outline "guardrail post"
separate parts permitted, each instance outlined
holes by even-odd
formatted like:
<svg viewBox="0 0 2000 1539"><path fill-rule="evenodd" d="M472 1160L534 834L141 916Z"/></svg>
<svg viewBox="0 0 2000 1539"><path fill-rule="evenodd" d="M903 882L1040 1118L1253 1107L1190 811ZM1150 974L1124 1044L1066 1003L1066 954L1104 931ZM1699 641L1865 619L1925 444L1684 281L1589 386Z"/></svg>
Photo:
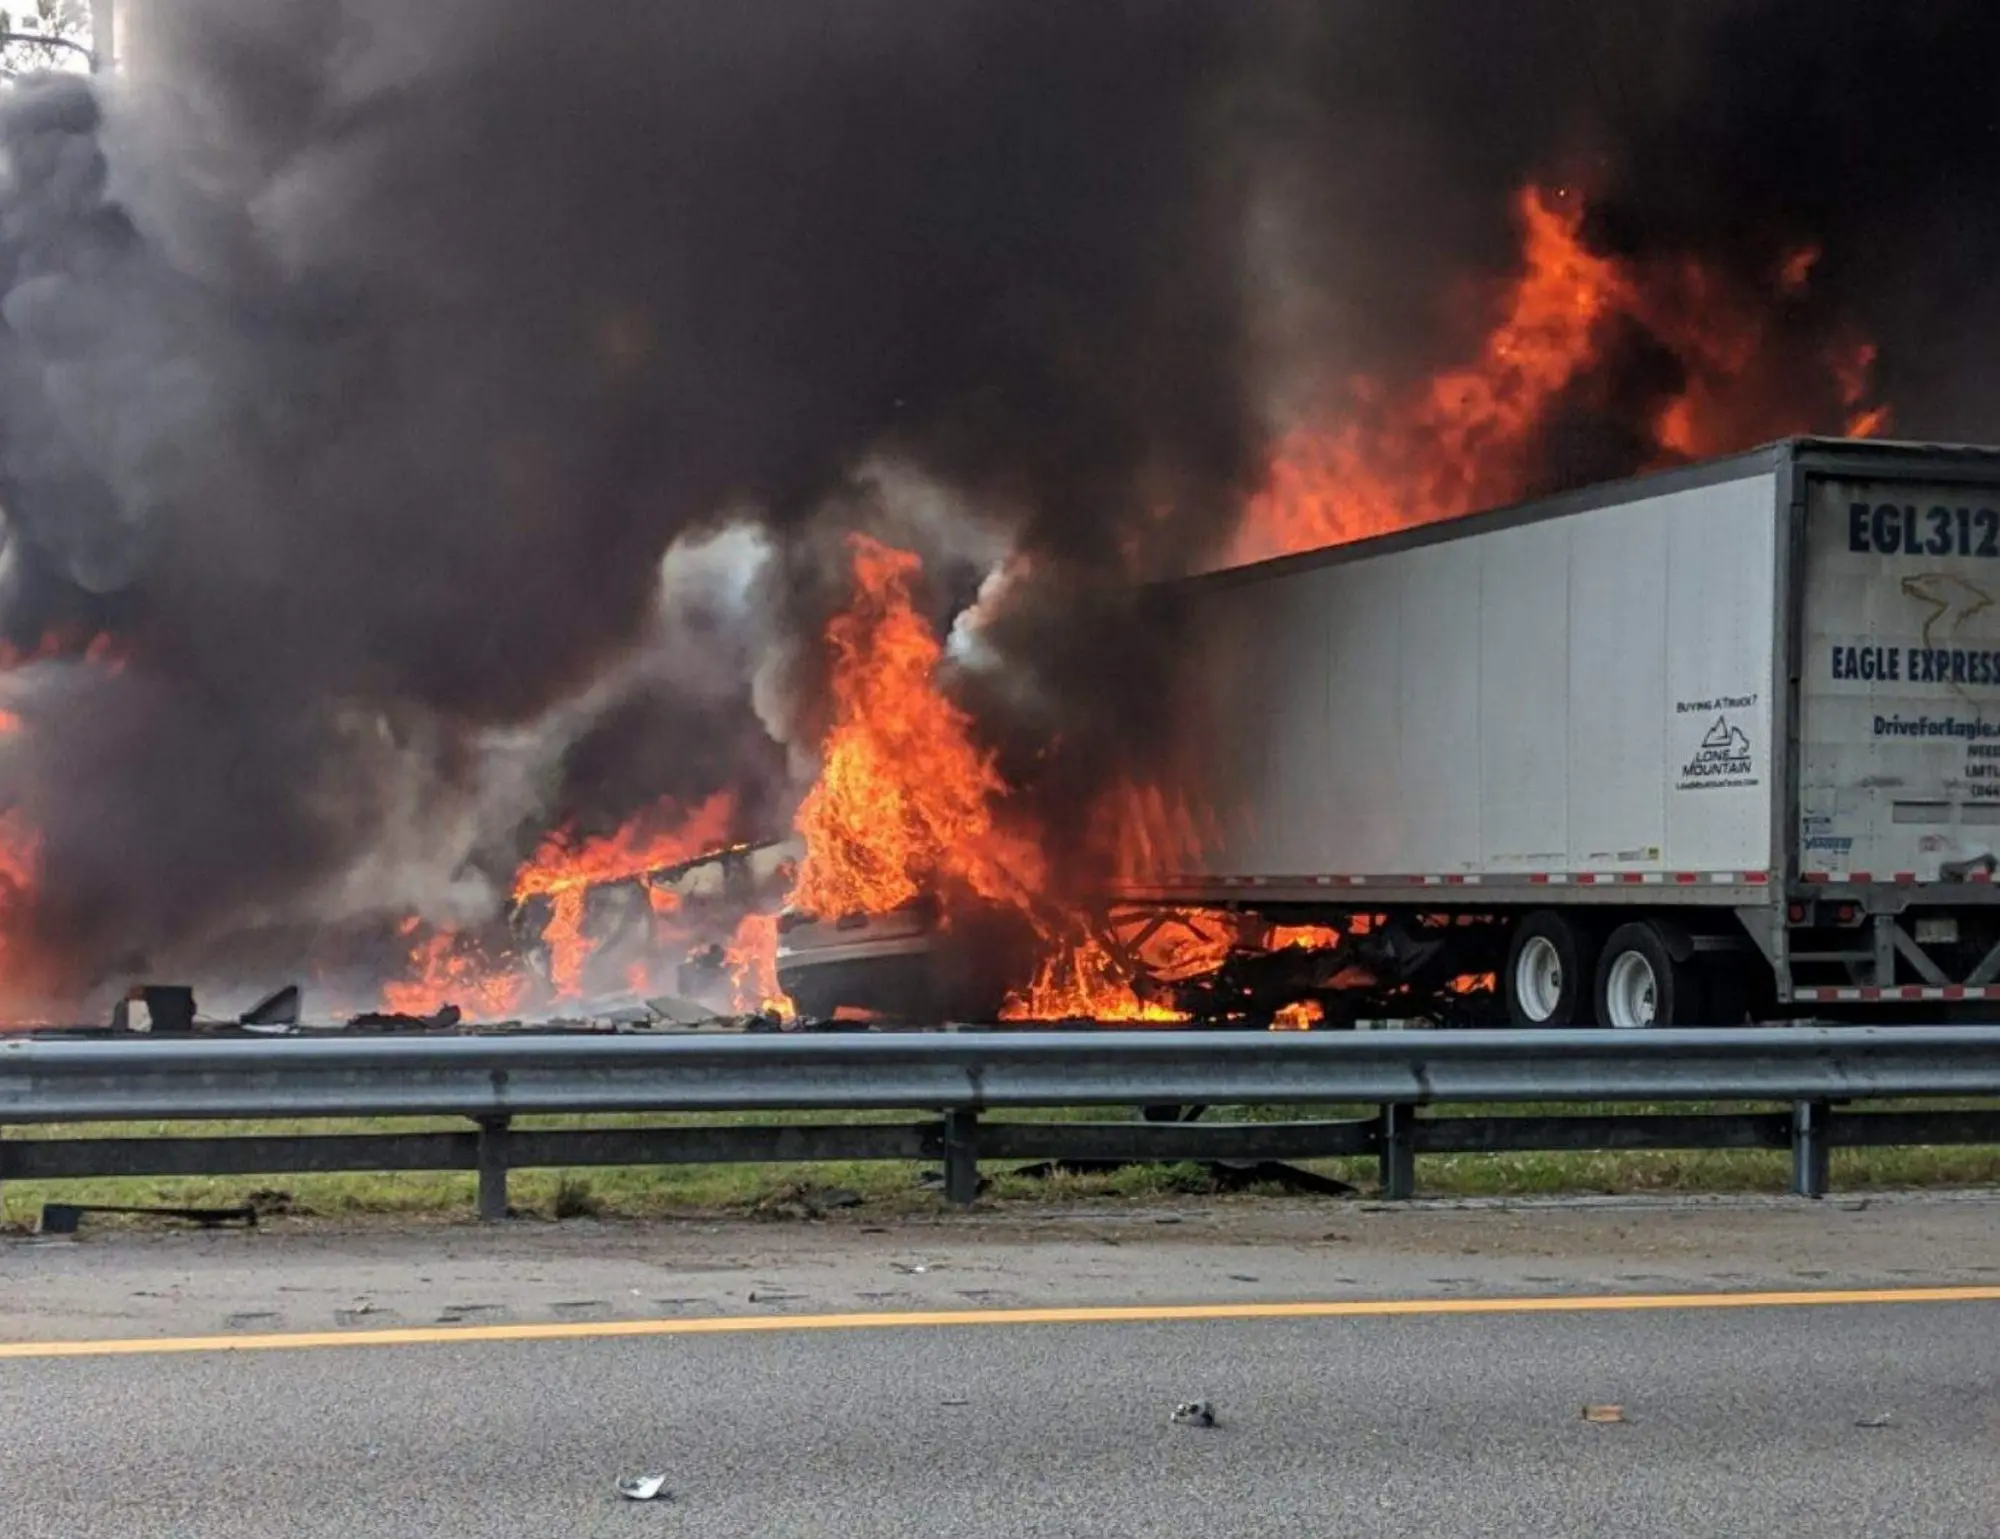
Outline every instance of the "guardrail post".
<svg viewBox="0 0 2000 1539"><path fill-rule="evenodd" d="M944 1160L945 1194L949 1201L964 1205L971 1205L977 1199L979 1182L977 1167L977 1113L972 1110L950 1110L944 1116Z"/></svg>
<svg viewBox="0 0 2000 1539"><path fill-rule="evenodd" d="M476 1118L479 1128L477 1154L478 1188L477 1203L479 1219L483 1221L503 1221L508 1215L508 1136L511 1118L503 1115Z"/></svg>
<svg viewBox="0 0 2000 1539"><path fill-rule="evenodd" d="M1792 1125L1792 1193L1803 1197L1822 1198L1830 1190L1830 1108L1826 1101L1803 1100L1794 1103Z"/></svg>
<svg viewBox="0 0 2000 1539"><path fill-rule="evenodd" d="M1415 1196L1414 1129L1416 1107L1402 1103L1390 1103L1381 1106L1379 1164L1381 1195L1390 1200L1407 1200Z"/></svg>

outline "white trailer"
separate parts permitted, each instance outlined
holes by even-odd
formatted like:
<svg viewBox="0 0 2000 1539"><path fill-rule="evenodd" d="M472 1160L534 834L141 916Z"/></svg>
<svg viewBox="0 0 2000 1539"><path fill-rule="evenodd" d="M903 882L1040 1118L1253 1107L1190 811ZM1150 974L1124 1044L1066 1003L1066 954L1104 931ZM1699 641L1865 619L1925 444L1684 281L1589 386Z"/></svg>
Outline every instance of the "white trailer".
<svg viewBox="0 0 2000 1539"><path fill-rule="evenodd" d="M1217 829L1197 858L1121 889L1119 899L1154 905L1228 905L1282 921L1363 914L1423 923L1470 964L1492 959L1511 1019L1541 1025L1716 1023L1760 1011L1833 1016L1956 1015L2000 1007L2000 563L2000 450L1801 438L1733 457L1192 580L1170 597L1199 662L1184 699Z"/></svg>

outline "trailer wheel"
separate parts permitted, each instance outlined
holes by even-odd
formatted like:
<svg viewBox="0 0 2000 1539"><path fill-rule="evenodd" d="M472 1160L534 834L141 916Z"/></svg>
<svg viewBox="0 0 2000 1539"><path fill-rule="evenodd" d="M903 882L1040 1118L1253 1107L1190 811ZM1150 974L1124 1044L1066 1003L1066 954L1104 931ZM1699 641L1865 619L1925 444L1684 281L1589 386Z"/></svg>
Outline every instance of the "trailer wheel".
<svg viewBox="0 0 2000 1539"><path fill-rule="evenodd" d="M1515 928L1509 944L1504 992L1509 1021L1515 1026L1553 1028L1588 1025L1592 1022L1591 958L1586 938L1572 919L1552 911L1539 911L1524 918Z"/></svg>
<svg viewBox="0 0 2000 1539"><path fill-rule="evenodd" d="M1695 1024L1702 1007L1699 974L1692 962L1676 962L1657 924L1646 920L1622 925L1611 934L1604 947L1597 971L1596 996L1599 1020L1608 1027L1630 1029Z"/></svg>

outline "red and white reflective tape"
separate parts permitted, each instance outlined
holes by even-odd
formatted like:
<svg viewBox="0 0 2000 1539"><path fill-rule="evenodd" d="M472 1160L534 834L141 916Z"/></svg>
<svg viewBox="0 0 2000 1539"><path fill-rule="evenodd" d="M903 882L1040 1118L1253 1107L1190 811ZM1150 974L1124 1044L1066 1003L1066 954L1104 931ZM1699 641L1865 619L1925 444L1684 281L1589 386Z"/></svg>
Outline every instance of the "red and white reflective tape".
<svg viewBox="0 0 2000 1539"><path fill-rule="evenodd" d="M1882 875L1861 871L1803 872L1800 877L1803 882L1812 884L1847 885L1889 884L1902 886L1913 885L1937 885L1990 884L1994 879L1992 873L1980 869L1957 879L1934 878L1926 880L1911 872L1899 872Z"/></svg>
<svg viewBox="0 0 2000 1539"><path fill-rule="evenodd" d="M2000 999L2000 986L1937 985L1907 985L1889 987L1843 986L1794 988L1794 1001L1824 1003L1883 1002L1927 1002Z"/></svg>
<svg viewBox="0 0 2000 1539"><path fill-rule="evenodd" d="M1763 886L1771 881L1768 872L1720 872L1709 871L1629 872L1597 872L1463 873L1403 875L1342 875L1338 874L1198 877L1178 876L1133 885L1168 887L1200 887L1212 884L1227 888L1308 887L1467 887L1518 882L1539 886Z"/></svg>

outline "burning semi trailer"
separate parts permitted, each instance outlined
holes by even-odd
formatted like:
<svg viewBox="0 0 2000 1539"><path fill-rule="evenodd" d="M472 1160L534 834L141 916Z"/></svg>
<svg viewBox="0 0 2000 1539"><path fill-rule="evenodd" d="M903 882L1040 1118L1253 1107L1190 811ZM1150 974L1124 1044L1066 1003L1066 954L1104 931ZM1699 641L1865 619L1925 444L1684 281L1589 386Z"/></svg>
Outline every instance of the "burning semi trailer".
<svg viewBox="0 0 2000 1539"><path fill-rule="evenodd" d="M1751 1016L1990 1016L2000 999L2000 819L1992 815L1982 698L2000 684L2000 642L1982 563L2000 556L2000 450L1797 438L1766 449L1177 584L1159 593L1203 662L1182 701L1211 837L1108 882L1081 939L1021 908L1046 948L1033 984L1008 996L1003 1014L1310 1026L1381 1017L1623 1027L1738 1023ZM913 966L925 934L909 908L880 920L781 927L779 978L796 993L863 988L872 958Z"/></svg>

